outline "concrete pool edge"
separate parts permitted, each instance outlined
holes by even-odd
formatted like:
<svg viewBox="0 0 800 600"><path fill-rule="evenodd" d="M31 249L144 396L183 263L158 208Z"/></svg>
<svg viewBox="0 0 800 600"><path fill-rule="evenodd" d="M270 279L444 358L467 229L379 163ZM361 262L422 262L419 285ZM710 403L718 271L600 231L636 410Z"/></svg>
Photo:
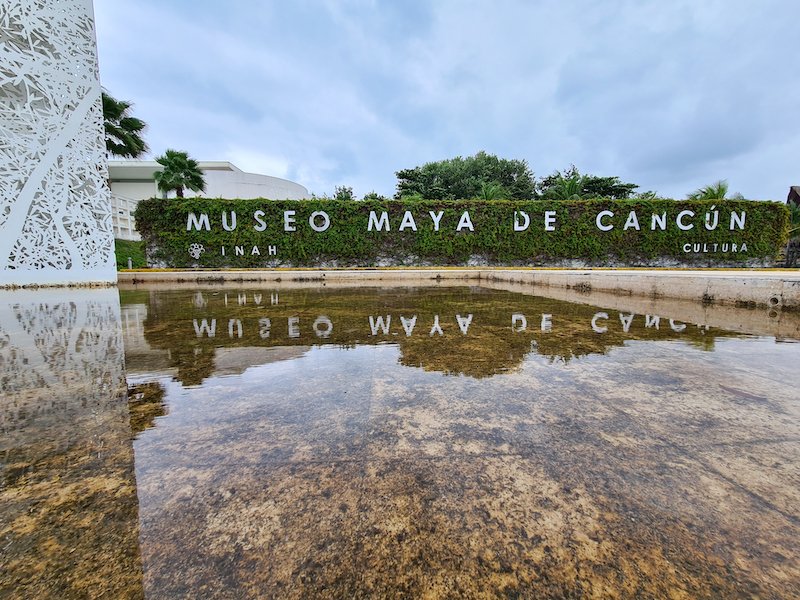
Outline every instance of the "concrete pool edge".
<svg viewBox="0 0 800 600"><path fill-rule="evenodd" d="M800 271L708 270L668 270L626 269L604 270L580 269L548 269L426 268L422 269L340 269L193 271L123 271L118 274L119 285L157 283L194 284L213 283L342 283L346 284L369 283L405 284L429 282L477 283L486 282L501 282L527 285L570 289L587 292L600 291L617 295L688 300L705 303L746 307L764 307L800 310Z"/></svg>

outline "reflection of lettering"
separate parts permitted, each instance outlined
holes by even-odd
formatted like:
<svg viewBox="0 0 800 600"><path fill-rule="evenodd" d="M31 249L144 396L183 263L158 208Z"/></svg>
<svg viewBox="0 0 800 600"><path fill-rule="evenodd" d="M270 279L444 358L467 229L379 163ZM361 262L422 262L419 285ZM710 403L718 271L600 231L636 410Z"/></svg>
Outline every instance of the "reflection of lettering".
<svg viewBox="0 0 800 600"><path fill-rule="evenodd" d="M234 327L236 327L237 335L238 338L241 338L243 334L243 330L242 321L239 319L229 319L228 328L228 333L230 338L234 338Z"/></svg>
<svg viewBox="0 0 800 600"><path fill-rule="evenodd" d="M460 315L456 315L456 320L463 335L468 335L468 330L474 316L471 313L466 316L462 318Z"/></svg>
<svg viewBox="0 0 800 600"><path fill-rule="evenodd" d="M438 333L439 336L443 335L443 332L439 323L439 314L435 315L435 316L433 325L429 334L431 337L435 334L433 333Z"/></svg>
<svg viewBox="0 0 800 600"><path fill-rule="evenodd" d="M400 320L407 337L410 337L414 329L416 323L417 317L415 314L411 319L407 320L402 316L400 316Z"/></svg>
<svg viewBox="0 0 800 600"><path fill-rule="evenodd" d="M297 338L300 336L299 323L299 317L290 317L287 319L288 331L288 336L291 338Z"/></svg>
<svg viewBox="0 0 800 600"><path fill-rule="evenodd" d="M204 333L210 338L215 337L216 327L216 319L212 319L210 325L205 318L199 324L196 318L193 321L195 331L198 338L202 337Z"/></svg>
<svg viewBox="0 0 800 600"><path fill-rule="evenodd" d="M512 316L511 328L514 333L526 332L528 322L526 316L520 313L514 313ZM546 313L541 313L540 330L543 332L548 332L552 331L552 314Z"/></svg>
<svg viewBox="0 0 800 600"><path fill-rule="evenodd" d="M391 321L391 315L386 315L385 320L383 316L380 316L376 319L370 314L369 319L371 331L373 336L377 335L379 328L385 336L388 334Z"/></svg>
<svg viewBox="0 0 800 600"><path fill-rule="evenodd" d="M607 313L603 312L597 312L593 317L591 321L591 326L594 331L598 333L604 333L608 331L608 327L598 325L598 321L601 319L606 320L609 318Z"/></svg>
<svg viewBox="0 0 800 600"><path fill-rule="evenodd" d="M266 339L270 337L271 320L268 318L260 318L259 321L259 335L261 339Z"/></svg>
<svg viewBox="0 0 800 600"><path fill-rule="evenodd" d="M315 320L312 325L316 335L321 338L328 338L331 334L333 330L333 325L331 320L327 316L321 315Z"/></svg>
<svg viewBox="0 0 800 600"><path fill-rule="evenodd" d="M370 335L396 336L399 332L392 332L393 315L368 315ZM216 338L217 318L196 318L191 321L197 338ZM310 324L316 338L327 339L333 335L334 323L327 315L318 315ZM605 334L612 330L614 321L608 311L600 311L593 315L590 322L591 329L598 334ZM458 314L454 315L454 321L463 337L469 335L474 321L474 313L464 315ZM621 313L614 313L620 324L618 330L629 335L638 317L635 313ZM514 334L528 332L529 317L521 313L512 313L511 318L511 329ZM247 323L240 318L229 318L228 323L228 337L233 338L243 338ZM264 340L273 338L272 319L265 317L252 320L254 325L257 321L259 337ZM416 314L411 316L399 315L399 321L406 338L412 336L419 321ZM299 316L287 317L287 337L294 339L301 338L301 322ZM434 314L428 332L429 337L445 335L444 329L446 325L439 314ZM553 313L541 313L538 332L549 333L554 330ZM646 329L660 330L661 316L646 314L640 324ZM687 324L669 318L669 328L676 333L686 332ZM238 306L246 306L250 299L245 294L239 293L236 298ZM255 294L251 297L255 303L260 305L263 299L260 294ZM199 299L195 297L194 302L199 304ZM227 305L228 298L223 297ZM277 302L277 294L273 299Z"/></svg>

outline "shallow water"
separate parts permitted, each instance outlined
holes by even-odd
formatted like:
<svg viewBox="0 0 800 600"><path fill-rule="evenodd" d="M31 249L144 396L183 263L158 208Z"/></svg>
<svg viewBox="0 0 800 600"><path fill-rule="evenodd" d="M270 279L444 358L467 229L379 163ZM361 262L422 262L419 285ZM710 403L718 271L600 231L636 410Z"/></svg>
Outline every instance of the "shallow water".
<svg viewBox="0 0 800 600"><path fill-rule="evenodd" d="M137 289L16 293L0 296L0 384L2 388L2 483L0 511L0 597L487 597L788 598L800 596L800 400L800 318L796 315L576 294L554 290L539 298L516 288L320 289L304 288Z"/></svg>

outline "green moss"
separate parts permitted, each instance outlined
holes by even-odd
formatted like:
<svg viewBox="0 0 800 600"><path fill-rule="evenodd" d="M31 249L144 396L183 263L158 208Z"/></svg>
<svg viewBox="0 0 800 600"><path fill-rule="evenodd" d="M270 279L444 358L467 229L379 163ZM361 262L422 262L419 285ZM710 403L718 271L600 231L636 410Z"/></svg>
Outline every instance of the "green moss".
<svg viewBox="0 0 800 600"><path fill-rule="evenodd" d="M595 200L569 202L549 201L379 201L347 202L328 200L290 201L205 199L193 198L181 200L150 199L139 203L135 217L152 260L174 267L210 267L316 266L322 263L353 266L371 266L388 257L399 264L459 265L476 256L494 265L546 265L577 258L591 264L650 265L666 258L688 264L739 264L754 260L770 261L785 243L788 220L787 208L778 203L745 201ZM691 255L682 250L686 243L747 243L747 253ZM367 231L369 212L388 211L391 232ZM186 231L188 213L208 213L212 231ZM331 218L331 226L326 232L314 232L307 224L312 212L325 211ZM597 228L594 220L600 210L612 210L614 229L605 233ZM513 232L514 211L525 210L531 217L531 227L525 232ZM674 223L681 210L693 210L693 231L681 231ZM731 211L747 211L745 230L729 231ZM397 231L405 210L413 213L418 231ZM667 231L650 230L651 214L667 213ZM296 232L283 232L283 210L295 210ZM237 229L225 232L221 224L221 213L237 213ZM455 231L462 213L468 209L475 231ZM704 227L706 212L719 210L719 226L711 232ZM544 211L556 211L556 231L544 231ZM630 211L636 211L641 230L623 228ZM263 211L266 231L255 231L254 211ZM197 261L187 251L192 243L201 243L205 250ZM444 212L437 232L428 211ZM277 256L270 258L265 248L271 244L277 247ZM232 256L234 246L243 246L245 256ZM251 255L252 246L258 246L262 255ZM219 253L222 245L227 249L226 257Z"/></svg>

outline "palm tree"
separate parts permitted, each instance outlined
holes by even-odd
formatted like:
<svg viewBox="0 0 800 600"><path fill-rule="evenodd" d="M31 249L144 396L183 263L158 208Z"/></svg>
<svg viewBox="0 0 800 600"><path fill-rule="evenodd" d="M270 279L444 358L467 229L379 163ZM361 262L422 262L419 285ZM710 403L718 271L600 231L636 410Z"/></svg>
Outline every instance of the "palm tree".
<svg viewBox="0 0 800 600"><path fill-rule="evenodd" d="M548 188L544 194L544 199L563 200L577 200L582 199L585 195L585 191L586 177L575 172L570 174L566 177L560 173L556 174L552 179Z"/></svg>
<svg viewBox="0 0 800 600"><path fill-rule="evenodd" d="M204 176L196 160L189 158L188 153L168 149L162 156L157 157L156 161L165 168L161 171L154 172L154 178L159 190L166 193L174 189L178 198L184 198L184 187L196 192L205 190L205 183Z"/></svg>
<svg viewBox="0 0 800 600"><path fill-rule="evenodd" d="M496 182L491 182L489 183L483 182L477 197L479 200L488 201L506 199L509 195L505 188L500 184Z"/></svg>
<svg viewBox="0 0 800 600"><path fill-rule="evenodd" d="M729 190L727 180L720 180L712 184L702 187L687 195L687 200L715 200L719 201L727 199L727 195ZM745 198L740 194L739 193L732 195L732 199L737 200L741 200Z"/></svg>
<svg viewBox="0 0 800 600"><path fill-rule="evenodd" d="M132 105L129 101L117 100L104 91L101 93L106 145L109 155L131 158L137 158L147 152L148 148L141 135L146 126L145 122L140 119L130 116L129 111Z"/></svg>
<svg viewBox="0 0 800 600"><path fill-rule="evenodd" d="M800 231L800 205L791 203L789 204L790 216L790 226L789 233L793 234Z"/></svg>

